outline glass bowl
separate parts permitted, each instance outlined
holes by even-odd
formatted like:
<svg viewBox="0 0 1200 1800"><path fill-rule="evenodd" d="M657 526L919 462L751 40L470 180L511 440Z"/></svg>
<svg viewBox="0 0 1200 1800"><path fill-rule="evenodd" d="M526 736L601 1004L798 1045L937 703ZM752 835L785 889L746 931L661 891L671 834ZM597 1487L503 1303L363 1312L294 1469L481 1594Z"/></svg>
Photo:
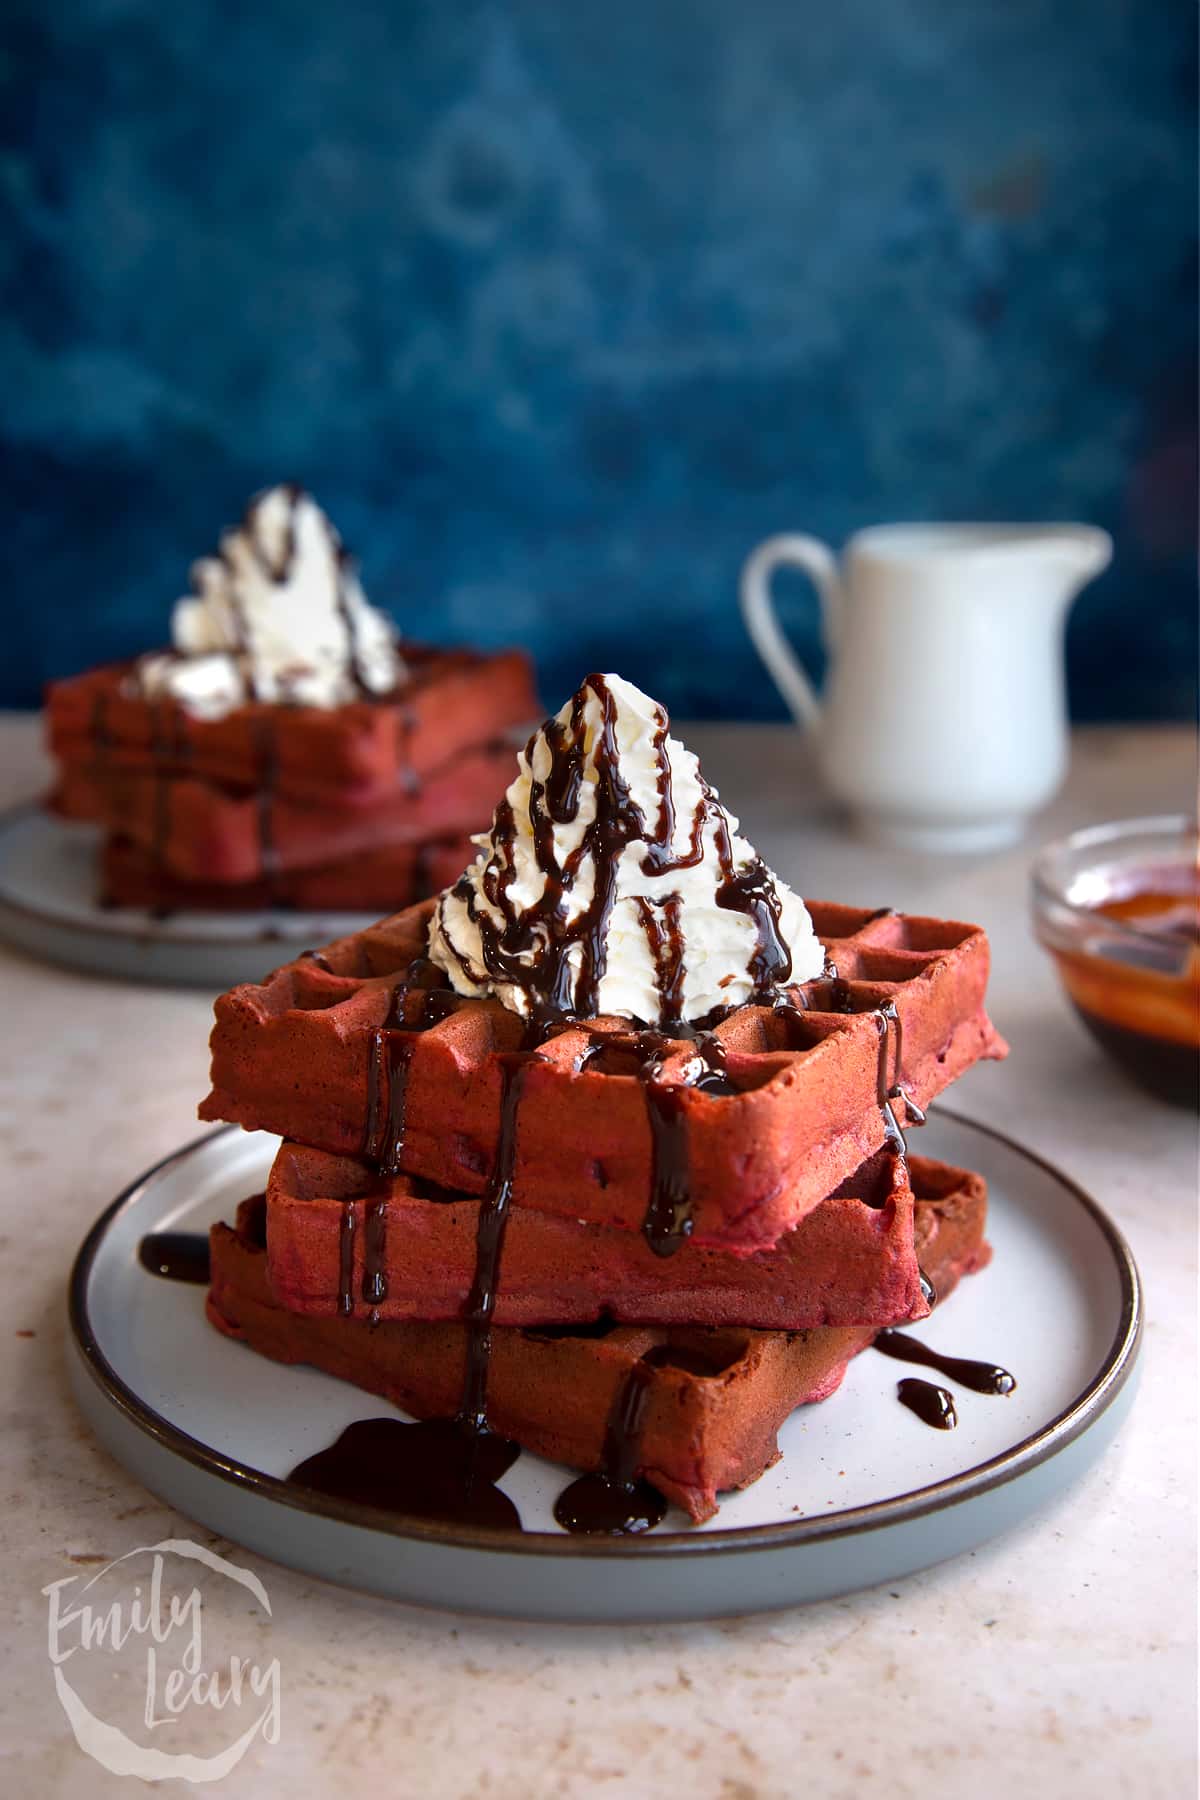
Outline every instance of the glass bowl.
<svg viewBox="0 0 1200 1800"><path fill-rule="evenodd" d="M1195 1108L1200 1104L1200 842L1195 821L1178 814L1087 827L1046 847L1034 862L1032 903L1036 936L1054 958L1066 993L1098 1044L1140 1085L1172 1103Z"/></svg>

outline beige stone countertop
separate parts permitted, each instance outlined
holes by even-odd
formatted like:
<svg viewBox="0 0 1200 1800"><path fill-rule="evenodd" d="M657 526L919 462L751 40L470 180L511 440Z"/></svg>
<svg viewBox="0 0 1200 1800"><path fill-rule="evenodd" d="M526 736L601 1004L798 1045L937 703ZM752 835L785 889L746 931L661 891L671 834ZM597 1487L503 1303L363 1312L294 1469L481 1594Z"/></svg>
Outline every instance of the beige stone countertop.
<svg viewBox="0 0 1200 1800"><path fill-rule="evenodd" d="M1131 1242L1145 1278L1149 1311L1139 1397L1112 1450L1034 1522L967 1556L885 1588L774 1615L659 1628L551 1627L422 1611L343 1591L236 1550L267 1586L272 1617L248 1616L241 1591L221 1583L205 1608L228 1605L244 1653L280 1659L283 1698L280 1742L254 1744L240 1767L209 1790L240 1796L375 1796L494 1800L681 1794L700 1800L916 1800L1093 1794L1169 1800L1195 1792L1195 1504L1196 1122L1136 1092L1105 1062L1068 1009L1026 923L1032 845L1086 822L1191 807L1195 775L1192 736L1179 728L1077 731L1066 788L1018 850L959 861L885 852L847 839L819 799L803 746L785 727L683 728L751 839L802 893L980 921L995 947L991 1010L1013 1051L1006 1064L975 1069L953 1092L957 1110L991 1119L1072 1174L1109 1210ZM196 992L128 986L65 972L2 949L5 1186L0 1241L5 1334L0 1521L0 1790L28 1799L138 1793L141 1781L106 1774L80 1752L56 1697L48 1654L45 1585L163 1537L216 1541L149 1495L94 1443L72 1404L66 1381L64 1291L72 1256L91 1219L140 1171L196 1134L195 1105L205 1090L210 1000ZM45 775L31 718L0 719L0 797L10 803L34 793Z"/></svg>

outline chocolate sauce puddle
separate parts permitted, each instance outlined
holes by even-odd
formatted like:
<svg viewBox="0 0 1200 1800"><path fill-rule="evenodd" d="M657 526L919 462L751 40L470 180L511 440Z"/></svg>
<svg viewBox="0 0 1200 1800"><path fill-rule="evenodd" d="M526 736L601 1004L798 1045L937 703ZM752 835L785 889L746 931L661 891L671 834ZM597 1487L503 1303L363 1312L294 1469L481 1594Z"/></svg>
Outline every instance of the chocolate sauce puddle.
<svg viewBox="0 0 1200 1800"><path fill-rule="evenodd" d="M173 1232L149 1233L140 1240L137 1259L142 1267L159 1278L206 1286L210 1279L209 1240L207 1233Z"/></svg>
<svg viewBox="0 0 1200 1800"><path fill-rule="evenodd" d="M897 1360L931 1368L974 1392L990 1395L1005 1396L1015 1391L1017 1383L1012 1374L1002 1367L986 1361L954 1357L942 1353L895 1329L887 1329L880 1332L874 1342L875 1349Z"/></svg>
<svg viewBox="0 0 1200 1800"><path fill-rule="evenodd" d="M302 1461L291 1472L288 1479L339 1499L440 1523L521 1530L520 1516L514 1502L495 1485L519 1456L519 1446L493 1434L470 1430L457 1418L432 1419L409 1424L392 1418L375 1418L352 1423L330 1447Z"/></svg>
<svg viewBox="0 0 1200 1800"><path fill-rule="evenodd" d="M953 1395L946 1389L919 1378L904 1378L897 1385L897 1396L901 1403L918 1417L925 1424L937 1429L950 1430L957 1426L957 1417Z"/></svg>
<svg viewBox="0 0 1200 1800"><path fill-rule="evenodd" d="M568 1533L588 1535L639 1535L653 1529L665 1515L667 1503L663 1496L646 1481L635 1478L653 1364L644 1358L636 1362L620 1385L606 1429L601 1469L572 1481L559 1495L553 1508L556 1522Z"/></svg>

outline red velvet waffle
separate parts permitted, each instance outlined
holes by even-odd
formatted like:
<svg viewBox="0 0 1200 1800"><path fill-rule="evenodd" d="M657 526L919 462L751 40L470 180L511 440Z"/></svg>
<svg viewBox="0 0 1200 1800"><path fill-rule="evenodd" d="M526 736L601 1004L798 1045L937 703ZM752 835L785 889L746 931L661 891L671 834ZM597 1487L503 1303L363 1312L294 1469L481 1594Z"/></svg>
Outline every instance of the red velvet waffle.
<svg viewBox="0 0 1200 1800"><path fill-rule="evenodd" d="M909 1167L886 1151L813 1211L772 1250L745 1258L695 1247L664 1261L637 1233L576 1223L528 1208L515 1208L508 1221L494 1318L502 1325L588 1323L605 1315L624 1323L733 1325L794 1330L824 1326L897 1324L926 1316L913 1240L913 1198L948 1202L959 1186L965 1206L983 1186L978 1177L914 1156ZM440 1192L407 1175L381 1180L357 1161L285 1142L277 1156L267 1188L268 1263L272 1290L285 1309L311 1315L433 1320L467 1318L475 1267L479 1202Z"/></svg>
<svg viewBox="0 0 1200 1800"><path fill-rule="evenodd" d="M413 844L397 844L361 852L348 861L282 872L273 877L243 884L180 880L162 872L151 854L118 838L107 839L101 853L101 887L106 904L171 911L238 912L282 907L303 911L376 912L398 901L409 905L436 893L454 880L474 851L468 837Z"/></svg>
<svg viewBox="0 0 1200 1800"><path fill-rule="evenodd" d="M68 765L62 773L51 804L65 816L97 820L110 832L143 848L166 876L213 885L251 883L270 873L285 873L353 858L382 847L414 844L433 838L467 837L486 822L512 775L512 745L501 742L465 750L411 786L394 786L387 796L361 800L330 799L319 805L290 798L273 789L238 793L188 774L108 765ZM454 880L473 853L469 848L448 879ZM393 893L382 900L384 906L397 904Z"/></svg>
<svg viewBox="0 0 1200 1800"><path fill-rule="evenodd" d="M634 1472L701 1521L717 1510L717 1492L750 1484L777 1458L776 1432L795 1406L824 1399L838 1387L849 1361L874 1335L870 1327L827 1328L803 1332L616 1326L577 1335L501 1326L493 1330L487 1404L490 1427L539 1454L586 1471L602 1467L608 1422L632 1369L650 1353L657 1365L644 1372L647 1391ZM282 1310L270 1289L262 1240L262 1202L240 1206L237 1229L213 1227L209 1317L218 1328L281 1362L314 1364L421 1417L451 1416L461 1400L467 1328L461 1324L384 1322L374 1328L366 1320L304 1317ZM962 1275L983 1266L986 1201L983 1182L948 1169L949 1194L917 1201L914 1233L921 1262L944 1299Z"/></svg>
<svg viewBox="0 0 1200 1800"><path fill-rule="evenodd" d="M983 1008L989 958L985 934L968 925L810 902L814 924L839 975L792 990L803 1014L743 1005L714 1027L735 1092L718 1096L687 1086L674 1112L672 1150L689 1183L694 1244L746 1254L771 1246L884 1145L889 1132L878 1098L897 1087L920 1108L978 1059L1006 1053ZM404 1001L408 1032L381 1032L399 982L424 947L430 905L410 909L325 949L325 969L300 960L218 999L211 1043L213 1090L199 1111L204 1119L226 1119L404 1171L458 1192L483 1193L495 1163L503 1075L497 1055L522 1043L523 1022L494 1001L465 1001L429 1029L416 1029L426 997L415 990ZM645 1083L635 1075L579 1071L593 1038L606 1032L629 1035L629 1022L610 1018L567 1029L540 1046L522 1086L512 1190L515 1203L591 1224L641 1229L655 1188L656 1147ZM662 1068L661 1085L685 1085L695 1046L681 1040ZM899 1032L878 1010L893 1003ZM903 1123L904 1099L893 1102Z"/></svg>
<svg viewBox="0 0 1200 1800"><path fill-rule="evenodd" d="M99 756L113 768L148 771L154 767L246 791L260 786L265 750L271 752L273 789L282 800L345 802L392 795L408 775L423 776L444 766L467 745L487 744L540 714L528 657L515 651L486 656L463 650L444 651L403 644L411 679L393 698L355 703L330 710L250 704L210 722L192 717L172 701L152 701L125 690L136 664L111 665L52 685L46 698L50 752L67 770L90 770Z"/></svg>

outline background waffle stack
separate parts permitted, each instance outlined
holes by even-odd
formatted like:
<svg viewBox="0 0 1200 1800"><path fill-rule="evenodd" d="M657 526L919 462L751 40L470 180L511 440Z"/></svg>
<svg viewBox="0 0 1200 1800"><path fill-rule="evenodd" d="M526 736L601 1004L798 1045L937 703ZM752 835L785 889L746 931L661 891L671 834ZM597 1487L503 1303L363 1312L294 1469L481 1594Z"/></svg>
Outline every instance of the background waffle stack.
<svg viewBox="0 0 1200 1800"><path fill-rule="evenodd" d="M309 1361L425 1417L456 1418L460 1434L490 1431L597 1475L587 1505L568 1499L558 1516L588 1529L632 1529L639 1478L701 1520L715 1510L718 1491L750 1482L775 1458L777 1428L796 1405L826 1397L879 1329L927 1314L931 1288L941 1295L984 1261L985 1189L978 1176L905 1154L901 1126L976 1059L1005 1053L983 1007L989 953L983 933L970 925L810 904L827 955L824 977L786 990L773 1006L738 1006L695 1038L668 1038L604 1016L535 1038L499 1003L455 996L423 957L430 907L415 907L220 998L213 1035L213 1090L200 1112L284 1137L265 1193L214 1233L210 1315L216 1325L283 1361Z"/></svg>
<svg viewBox="0 0 1200 1800"><path fill-rule="evenodd" d="M97 821L105 831L101 875L102 897L117 904L237 911L275 905L372 911L436 892L458 873L471 854L468 837L487 822L512 770L511 734L539 711L528 658L517 652L489 656L403 646L410 678L398 693L329 709L248 703L217 719L196 718L171 698L150 699L138 692L134 664L102 669L51 686L47 702L48 743L59 767L50 805L64 817Z"/></svg>

